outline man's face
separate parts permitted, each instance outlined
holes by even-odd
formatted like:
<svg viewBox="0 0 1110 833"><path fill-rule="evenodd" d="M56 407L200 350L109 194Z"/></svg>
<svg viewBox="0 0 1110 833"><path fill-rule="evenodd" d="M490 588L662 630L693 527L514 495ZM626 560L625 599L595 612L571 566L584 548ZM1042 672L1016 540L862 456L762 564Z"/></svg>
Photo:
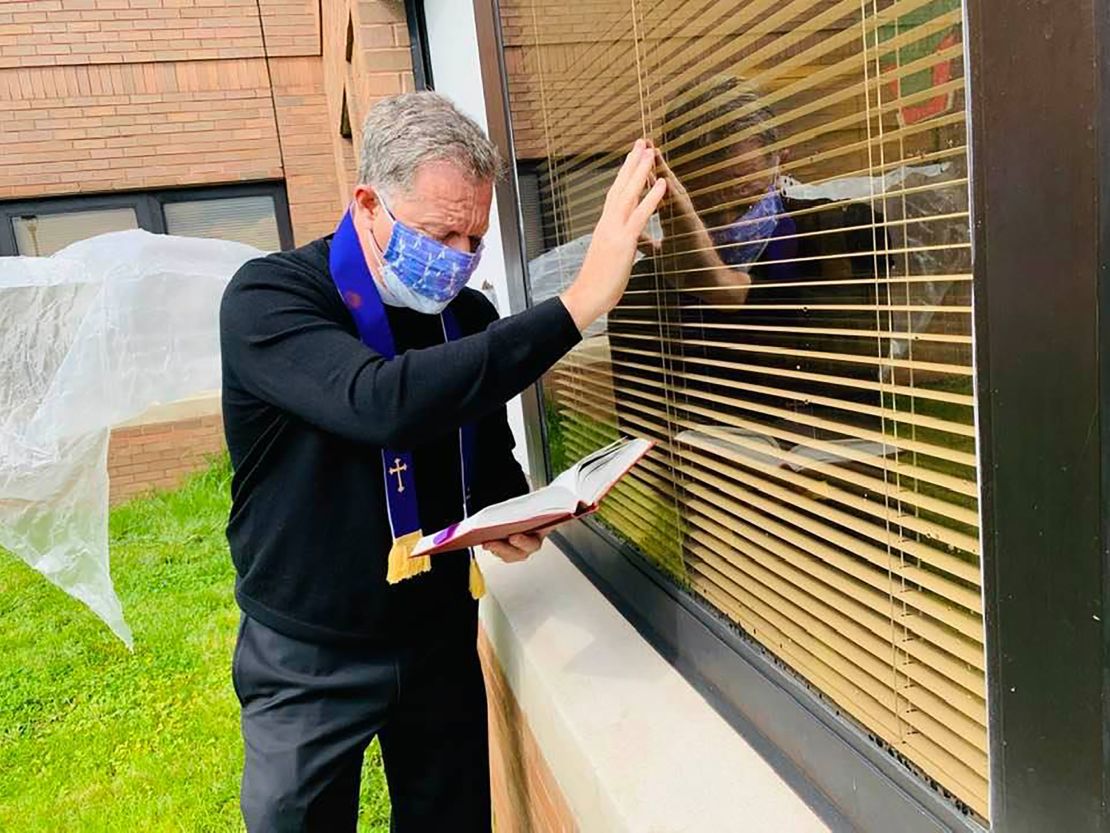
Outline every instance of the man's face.
<svg viewBox="0 0 1110 833"><path fill-rule="evenodd" d="M675 174L689 194L695 210L704 223L711 228L727 225L736 221L773 185L777 174L774 162L763 150L756 140L745 140L724 151L707 154L676 167ZM715 167L723 160L727 160L727 165ZM710 167L714 167L709 173L703 172Z"/></svg>
<svg viewBox="0 0 1110 833"><path fill-rule="evenodd" d="M400 222L458 251L474 253L488 229L493 187L491 182L476 182L470 179L453 163L446 161L426 162L418 168L409 191L387 196L389 209ZM365 251L369 244L368 236L372 234L380 251L386 248L394 223L385 210L380 195L369 185L360 185L355 190L354 221ZM377 259L367 251L367 261L376 272Z"/></svg>

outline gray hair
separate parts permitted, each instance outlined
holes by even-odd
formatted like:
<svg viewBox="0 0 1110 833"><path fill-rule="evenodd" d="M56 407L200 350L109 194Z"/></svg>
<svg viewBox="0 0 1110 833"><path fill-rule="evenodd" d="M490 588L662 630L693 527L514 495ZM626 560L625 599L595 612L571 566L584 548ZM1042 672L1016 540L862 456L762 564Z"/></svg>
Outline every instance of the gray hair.
<svg viewBox="0 0 1110 833"><path fill-rule="evenodd" d="M674 142L690 134L694 148L703 148L738 134L744 134L764 148L779 142L779 134L776 128L768 123L774 118L773 112L761 103L762 95L757 89L737 76L723 73L685 85L676 92L674 97L682 102L668 107L664 119L665 141ZM679 126L667 128L692 110L712 102L713 106ZM737 116L707 130L703 125L732 112Z"/></svg>
<svg viewBox="0 0 1110 833"><path fill-rule="evenodd" d="M429 91L402 94L383 99L371 107L364 122L359 173L359 182L384 190L387 194L408 191L419 166L429 161L449 161L458 166L466 176L477 182L494 180L500 172L500 159L497 149L474 121L459 110L447 97Z"/></svg>

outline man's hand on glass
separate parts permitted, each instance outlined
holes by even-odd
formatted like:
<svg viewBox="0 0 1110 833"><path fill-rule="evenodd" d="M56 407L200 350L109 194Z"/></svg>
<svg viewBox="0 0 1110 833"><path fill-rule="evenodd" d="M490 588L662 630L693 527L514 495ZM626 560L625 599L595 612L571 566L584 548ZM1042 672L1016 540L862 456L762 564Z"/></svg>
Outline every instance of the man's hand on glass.
<svg viewBox="0 0 1110 833"><path fill-rule="evenodd" d="M603 212L594 230L590 245L577 278L560 298L580 331L584 331L596 319L612 310L626 289L640 236L649 219L656 211L666 189L666 180L658 179L649 186L656 153L648 140L638 139L627 156L606 196Z"/></svg>

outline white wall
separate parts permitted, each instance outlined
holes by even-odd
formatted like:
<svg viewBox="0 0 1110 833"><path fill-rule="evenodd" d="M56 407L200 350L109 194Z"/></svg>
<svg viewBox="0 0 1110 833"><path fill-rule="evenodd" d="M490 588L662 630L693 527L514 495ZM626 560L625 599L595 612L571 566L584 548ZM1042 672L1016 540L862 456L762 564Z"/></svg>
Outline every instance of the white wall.
<svg viewBox="0 0 1110 833"><path fill-rule="evenodd" d="M449 97L468 115L488 130L481 77L478 48L472 3L468 0L424 0L433 79L436 91ZM500 211L495 199L491 214L489 232L485 239L485 251L480 265L470 285L479 289L485 282L493 286L501 316L508 316L508 291L504 255L501 242ZM528 469L523 413L519 398L509 403L508 410L510 424L517 442L516 455L526 473ZM510 217L506 221L516 223L516 218Z"/></svg>

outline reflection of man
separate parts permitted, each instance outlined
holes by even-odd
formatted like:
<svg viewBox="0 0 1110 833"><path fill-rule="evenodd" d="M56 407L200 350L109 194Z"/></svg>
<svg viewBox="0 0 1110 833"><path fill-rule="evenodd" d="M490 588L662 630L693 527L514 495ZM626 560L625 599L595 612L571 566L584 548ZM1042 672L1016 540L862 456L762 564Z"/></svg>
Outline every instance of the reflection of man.
<svg viewBox="0 0 1110 833"><path fill-rule="evenodd" d="M615 180L578 277L560 296L502 321L481 294L463 288L477 263L488 224L498 154L476 125L435 93L415 93L384 100L370 109L364 129L359 184L334 236L245 264L226 289L221 312L225 429L234 470L228 537L237 572L236 597L243 614L231 672L242 710L245 759L241 802L248 831L355 831L363 753L373 738L380 738L396 831L490 831L486 703L476 644L480 576L466 551L412 559L414 542L482 507L525 491L503 406L579 341L579 333L613 306L626 285L638 236L663 195L663 182L644 192L653 155L639 142ZM515 535L485 546L506 561L522 560L539 547L539 536Z"/></svg>
<svg viewBox="0 0 1110 833"><path fill-rule="evenodd" d="M618 409L625 431L643 433L643 422L659 422L644 413L645 399L636 392L657 392L662 383L678 401L678 418L694 422L712 422L712 414L731 412L737 420L765 425L814 408L810 398L822 395L877 403L876 386L838 386L833 378L877 379L873 363L835 360L830 354L875 356L875 338L844 337L843 329L875 330L873 279L880 264L873 252L886 246L875 238L876 215L862 203L794 199L784 191L778 168L788 158L772 115L738 79L725 77L681 91L667 114L664 152L659 154L658 169L668 180L668 197L660 211L663 239L642 241L641 249L654 255L636 265L628 293L609 317L610 344L618 377ZM725 398L744 407L724 405Z"/></svg>

